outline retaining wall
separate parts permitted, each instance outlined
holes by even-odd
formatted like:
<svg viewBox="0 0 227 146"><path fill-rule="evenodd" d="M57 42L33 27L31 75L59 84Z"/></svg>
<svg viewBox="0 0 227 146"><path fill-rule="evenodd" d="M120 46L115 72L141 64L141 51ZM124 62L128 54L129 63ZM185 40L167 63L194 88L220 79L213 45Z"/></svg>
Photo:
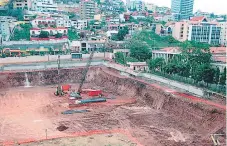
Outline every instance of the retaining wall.
<svg viewBox="0 0 227 146"><path fill-rule="evenodd" d="M40 62L57 61L58 57L58 55L47 55L43 56L35 56L19 57L14 57L0 58L0 64L13 64L18 63L16 64L22 63L20 64L24 63L39 62ZM95 53L94 56L94 58L104 58L104 56L107 58L111 57L111 53L105 53L107 54L101 53ZM71 55L61 55L60 58L62 60L71 60ZM83 58L89 58L90 54L83 54Z"/></svg>

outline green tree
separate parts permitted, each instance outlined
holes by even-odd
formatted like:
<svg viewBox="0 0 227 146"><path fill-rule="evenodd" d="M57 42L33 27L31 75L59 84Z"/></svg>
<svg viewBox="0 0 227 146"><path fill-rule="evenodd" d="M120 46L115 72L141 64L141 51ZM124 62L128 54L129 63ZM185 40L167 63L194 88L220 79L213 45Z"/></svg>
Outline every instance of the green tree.
<svg viewBox="0 0 227 146"><path fill-rule="evenodd" d="M155 59L151 59L148 64L148 65L151 70L161 70L161 69L164 65L165 64L165 60L162 58L157 58Z"/></svg>
<svg viewBox="0 0 227 146"><path fill-rule="evenodd" d="M117 35L113 35L112 38L112 40L119 41L123 41L125 36L129 33L129 30L127 26L124 27L118 31Z"/></svg>
<svg viewBox="0 0 227 146"><path fill-rule="evenodd" d="M203 67L203 72L202 77L203 75L203 81L207 83L207 87L210 82L210 84L214 82L214 80L215 70L209 65L211 64L205 64Z"/></svg>
<svg viewBox="0 0 227 146"><path fill-rule="evenodd" d="M55 38L62 38L62 34L61 33L57 33L55 36Z"/></svg>
<svg viewBox="0 0 227 146"><path fill-rule="evenodd" d="M151 52L148 48L148 45L146 43L142 42L139 40L131 39L133 40L128 41L127 45L126 43L127 48L131 49L130 50L130 56L139 60L140 61L145 61L150 59L151 57Z"/></svg>
<svg viewBox="0 0 227 146"><path fill-rule="evenodd" d="M192 71L192 77L195 81L197 84L198 82L203 80L203 76L204 70L203 72L204 67L203 63L202 65L195 66L197 67L195 69L193 73Z"/></svg>
<svg viewBox="0 0 227 146"><path fill-rule="evenodd" d="M70 41L74 40L78 40L80 38L76 30L71 28L69 29L68 30L68 37Z"/></svg>
<svg viewBox="0 0 227 146"><path fill-rule="evenodd" d="M17 18L17 20L22 21L24 20L24 14L22 9L10 9L8 13L8 15L12 16Z"/></svg>
<svg viewBox="0 0 227 146"><path fill-rule="evenodd" d="M69 18L71 19L75 17L76 16L75 13L69 13Z"/></svg>
<svg viewBox="0 0 227 146"><path fill-rule="evenodd" d="M220 81L221 86L222 85L226 85L226 68L225 66L223 73L221 74Z"/></svg>
<svg viewBox="0 0 227 146"><path fill-rule="evenodd" d="M115 62L122 64L126 64L126 59L124 58L126 58L124 54L122 52L118 52L114 54L115 56Z"/></svg>
<svg viewBox="0 0 227 146"><path fill-rule="evenodd" d="M135 58L130 57L126 57L126 61L129 62L139 62L139 60Z"/></svg>
<svg viewBox="0 0 227 146"><path fill-rule="evenodd" d="M49 36L49 32L47 31L41 31L39 37L40 38L48 38Z"/></svg>
<svg viewBox="0 0 227 146"><path fill-rule="evenodd" d="M220 78L220 69L217 67L216 66L215 73L214 82L217 84L219 84Z"/></svg>
<svg viewBox="0 0 227 146"><path fill-rule="evenodd" d="M17 41L22 40L30 40L30 29L32 28L31 24L20 24L20 25L16 27L13 33L11 40Z"/></svg>

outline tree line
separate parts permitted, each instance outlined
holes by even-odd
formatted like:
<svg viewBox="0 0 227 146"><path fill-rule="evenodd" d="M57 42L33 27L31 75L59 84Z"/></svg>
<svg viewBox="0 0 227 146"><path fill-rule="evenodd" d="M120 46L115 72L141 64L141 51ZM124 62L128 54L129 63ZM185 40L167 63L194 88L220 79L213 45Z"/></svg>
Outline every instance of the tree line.
<svg viewBox="0 0 227 146"><path fill-rule="evenodd" d="M155 73L159 73L163 75L175 75L189 79L192 79L194 84L198 85L201 83L205 83L207 86L211 84L221 85L224 87L226 84L226 69L225 67L221 73L220 68L212 66L212 56L210 52L210 45L202 43L191 41L180 42L178 46L181 53L177 55L169 56L168 61L163 58L158 58L152 59L152 50L147 42L143 41L139 39L134 39L141 36L136 36L126 42L126 48L130 48L130 56L131 60L136 61L146 61L148 65L151 72ZM124 53L118 53L115 57L116 62L123 64L127 63L127 58ZM172 39L174 38L169 38L171 42L178 42Z"/></svg>

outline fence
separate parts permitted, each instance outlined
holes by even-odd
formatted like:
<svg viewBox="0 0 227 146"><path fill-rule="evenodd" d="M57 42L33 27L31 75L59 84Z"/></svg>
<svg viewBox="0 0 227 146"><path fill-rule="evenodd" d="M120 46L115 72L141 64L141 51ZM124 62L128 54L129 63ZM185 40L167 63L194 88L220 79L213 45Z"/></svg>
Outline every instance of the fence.
<svg viewBox="0 0 227 146"><path fill-rule="evenodd" d="M181 82L195 86L199 88L206 88L212 91L224 94L226 94L226 86L213 84L208 84L208 87L205 82L200 82L196 83L192 78L183 77L178 75L173 75L175 74L172 75L161 72L152 72L152 74L153 74L167 78L173 80Z"/></svg>

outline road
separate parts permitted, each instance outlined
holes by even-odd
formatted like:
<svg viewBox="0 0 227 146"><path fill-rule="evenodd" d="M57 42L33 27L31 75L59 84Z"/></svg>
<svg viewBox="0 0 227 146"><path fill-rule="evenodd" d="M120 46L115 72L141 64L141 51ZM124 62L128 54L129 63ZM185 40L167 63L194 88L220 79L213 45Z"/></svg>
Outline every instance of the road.
<svg viewBox="0 0 227 146"><path fill-rule="evenodd" d="M16 71L31 70L35 70L48 69L57 68L58 66L57 62L55 61L53 62L48 62L36 63L20 64L11 64L2 66L0 70L3 71ZM63 68L71 68L76 67L85 66L87 62L87 60L63 60L60 62L60 66ZM97 65L101 65L103 64L103 60L101 59L94 59L96 60L92 60L91 65L93 66Z"/></svg>

